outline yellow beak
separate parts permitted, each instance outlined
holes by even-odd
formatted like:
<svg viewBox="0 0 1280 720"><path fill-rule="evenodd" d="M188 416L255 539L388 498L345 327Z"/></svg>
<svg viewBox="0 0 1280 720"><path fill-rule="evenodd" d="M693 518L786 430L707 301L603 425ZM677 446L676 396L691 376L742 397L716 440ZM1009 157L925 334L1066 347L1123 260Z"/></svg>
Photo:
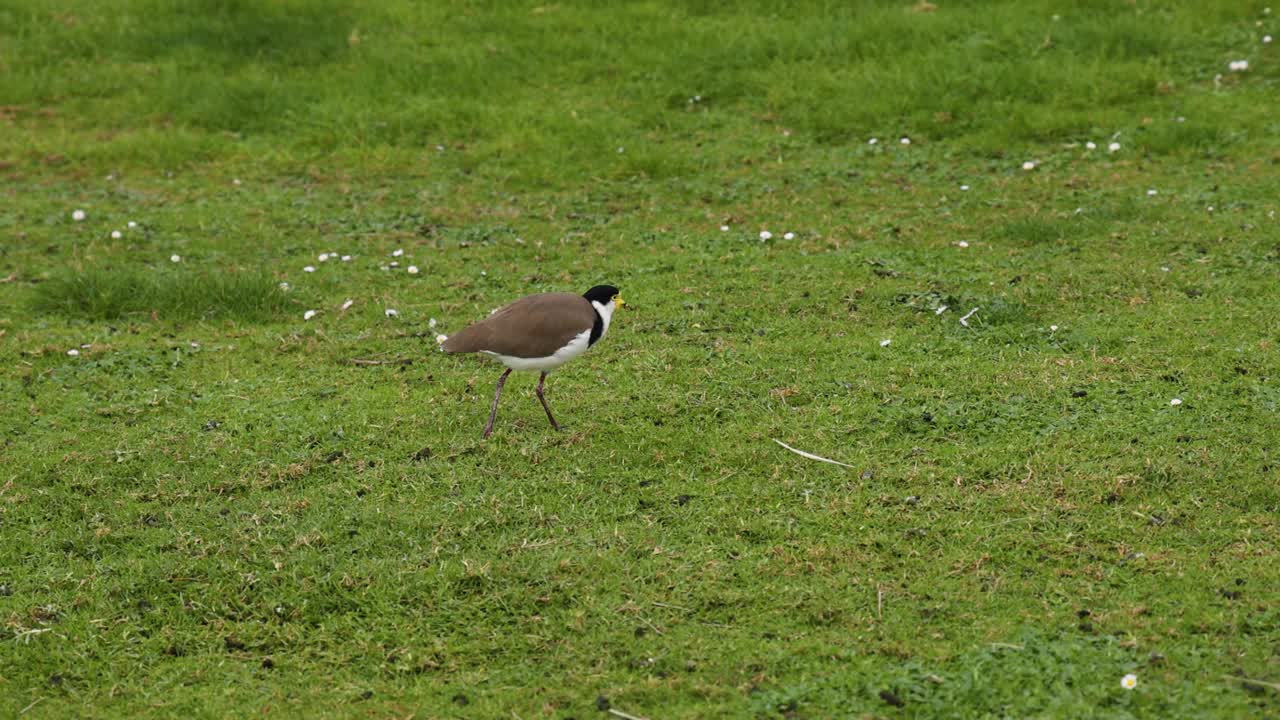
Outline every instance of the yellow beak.
<svg viewBox="0 0 1280 720"><path fill-rule="evenodd" d="M622 307L625 303L621 295L617 295L614 299L615 303L618 308Z"/></svg>

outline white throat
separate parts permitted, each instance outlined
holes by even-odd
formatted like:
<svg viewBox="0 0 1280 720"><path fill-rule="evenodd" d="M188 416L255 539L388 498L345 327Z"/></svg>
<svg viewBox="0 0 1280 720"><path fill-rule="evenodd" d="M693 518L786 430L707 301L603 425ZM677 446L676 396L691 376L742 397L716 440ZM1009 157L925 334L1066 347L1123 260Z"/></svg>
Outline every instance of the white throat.
<svg viewBox="0 0 1280 720"><path fill-rule="evenodd" d="M601 339L607 332L611 321L611 317L615 309L615 303L612 299L608 304L602 304L597 301L591 301L591 304L600 316L603 324L601 332Z"/></svg>

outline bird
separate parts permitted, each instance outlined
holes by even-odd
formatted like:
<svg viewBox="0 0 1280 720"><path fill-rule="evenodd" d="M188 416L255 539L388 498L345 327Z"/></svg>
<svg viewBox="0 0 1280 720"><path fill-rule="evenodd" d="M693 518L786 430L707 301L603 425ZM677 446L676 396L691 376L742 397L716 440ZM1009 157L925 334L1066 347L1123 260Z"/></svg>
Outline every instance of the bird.
<svg viewBox="0 0 1280 720"><path fill-rule="evenodd" d="M492 433L503 386L513 370L539 370L541 375L535 392L553 428L562 430L545 399L544 386L548 374L594 346L608 331L615 310L625 304L617 287L597 284L581 296L570 293L539 293L526 296L494 311L486 318L444 339L439 346L445 353L483 353L496 359L507 367L498 380L483 438L488 438Z"/></svg>

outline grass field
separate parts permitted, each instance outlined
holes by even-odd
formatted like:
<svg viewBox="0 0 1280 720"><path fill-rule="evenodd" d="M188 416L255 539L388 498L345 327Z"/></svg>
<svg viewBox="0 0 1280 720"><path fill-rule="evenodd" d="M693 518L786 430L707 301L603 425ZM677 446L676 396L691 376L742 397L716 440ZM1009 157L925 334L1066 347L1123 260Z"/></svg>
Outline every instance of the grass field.
<svg viewBox="0 0 1280 720"><path fill-rule="evenodd" d="M0 718L135 717L792 718L1248 718L1280 716L1280 70L1279 22L1262 3L1117 1L686 3L0 0L0 700ZM604 341L547 383L563 433L548 428L528 374L512 377L491 440L479 438L500 365L437 352L434 339L527 292L584 290L607 281L628 300ZM786 451L776 440L852 467L824 464Z"/></svg>

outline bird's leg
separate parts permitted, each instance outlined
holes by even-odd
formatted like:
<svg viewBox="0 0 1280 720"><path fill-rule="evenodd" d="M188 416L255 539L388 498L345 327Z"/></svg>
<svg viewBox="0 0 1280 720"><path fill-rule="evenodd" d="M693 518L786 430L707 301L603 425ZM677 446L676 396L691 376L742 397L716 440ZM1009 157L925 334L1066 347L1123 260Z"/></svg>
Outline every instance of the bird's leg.
<svg viewBox="0 0 1280 720"><path fill-rule="evenodd" d="M486 426L483 433L483 437L487 438L491 435L496 417L499 399L502 390L506 380L512 371L509 367L501 376L497 384L494 398L492 402L490 415Z"/></svg>
<svg viewBox="0 0 1280 720"><path fill-rule="evenodd" d="M545 399L544 390L544 383L548 373L544 371L541 374L539 382L536 389L536 394L540 401L553 428L558 431L562 429L553 416L551 411Z"/></svg>

